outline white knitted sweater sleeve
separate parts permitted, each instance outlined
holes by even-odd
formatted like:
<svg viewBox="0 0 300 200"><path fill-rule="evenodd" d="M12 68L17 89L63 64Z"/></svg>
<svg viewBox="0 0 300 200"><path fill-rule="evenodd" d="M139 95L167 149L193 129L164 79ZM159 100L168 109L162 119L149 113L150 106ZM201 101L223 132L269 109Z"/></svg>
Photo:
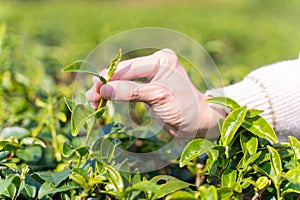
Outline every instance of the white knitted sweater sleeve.
<svg viewBox="0 0 300 200"><path fill-rule="evenodd" d="M225 87L208 91L208 94L214 96L226 96L236 100L239 104L248 106L248 108L256 108L264 111L261 115L270 123L278 134L279 138L284 138L285 141L287 135L293 135L300 138L300 58L297 60L284 61L259 68L255 70L246 76L241 82Z"/></svg>

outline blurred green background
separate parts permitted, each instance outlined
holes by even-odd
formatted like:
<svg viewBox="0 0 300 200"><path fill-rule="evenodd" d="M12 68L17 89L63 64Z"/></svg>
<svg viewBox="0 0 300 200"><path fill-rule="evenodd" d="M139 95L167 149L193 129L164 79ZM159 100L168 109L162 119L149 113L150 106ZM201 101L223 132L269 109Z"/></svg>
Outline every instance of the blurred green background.
<svg viewBox="0 0 300 200"><path fill-rule="evenodd" d="M55 79L64 81L60 72L61 67L77 59L82 59L100 42L115 34L132 28L153 26L174 29L191 37L200 43L210 54L221 71L225 83L231 83L239 80L254 68L281 60L297 58L300 48L300 28L299 24L300 14L300 1L296 0L283 1L261 0L232 0L194 1L190 0L176 1L167 0L141 1L136 0L132 1L90 1L1 1L0 2L0 22L6 23L7 29L2 47L10 44L9 54L1 55L1 61L7 61L1 64L1 71L5 69L21 71L37 79L37 74L44 72L52 75Z"/></svg>

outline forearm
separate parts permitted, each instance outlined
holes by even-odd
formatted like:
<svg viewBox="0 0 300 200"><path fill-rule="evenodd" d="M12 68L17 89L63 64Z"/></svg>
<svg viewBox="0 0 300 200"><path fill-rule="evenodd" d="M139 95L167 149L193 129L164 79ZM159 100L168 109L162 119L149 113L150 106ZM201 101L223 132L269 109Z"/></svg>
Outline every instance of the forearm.
<svg viewBox="0 0 300 200"><path fill-rule="evenodd" d="M242 81L233 85L209 91L208 94L215 96L226 96L235 100L242 105L246 105L250 108L254 108L263 110L262 116L274 127L275 131L281 135L288 135L292 134L300 137L300 59L297 60L285 61L257 69L244 78Z"/></svg>

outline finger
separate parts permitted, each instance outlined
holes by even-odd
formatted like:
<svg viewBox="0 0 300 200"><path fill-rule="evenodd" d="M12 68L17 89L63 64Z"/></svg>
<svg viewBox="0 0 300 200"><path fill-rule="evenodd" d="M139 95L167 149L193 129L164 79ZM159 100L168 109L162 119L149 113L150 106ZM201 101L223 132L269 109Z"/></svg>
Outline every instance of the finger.
<svg viewBox="0 0 300 200"><path fill-rule="evenodd" d="M158 85L150 83L146 84L142 84L131 81L120 80L118 81L112 81L102 86L100 90L100 93L103 98L116 101L128 102L129 101L137 101L144 102L150 104L151 104L156 100L159 95L160 91L161 91Z"/></svg>
<svg viewBox="0 0 300 200"><path fill-rule="evenodd" d="M100 91L101 83L95 82L91 88L85 93L86 100L90 102L97 102L99 101L101 97L100 95Z"/></svg>
<svg viewBox="0 0 300 200"><path fill-rule="evenodd" d="M129 80L141 78L147 78L149 81L154 76L156 69L157 68L159 63L157 58L153 58L153 56L143 56L145 57L140 57L120 62L116 71L112 77L111 76L111 80Z"/></svg>
<svg viewBox="0 0 300 200"><path fill-rule="evenodd" d="M157 72L162 60L167 60L171 58L177 57L175 53L171 50L167 49L163 49L163 50L158 51L151 55L147 56L140 57L120 62L116 71L112 77L111 80L128 80L142 78L146 78L150 81L156 73Z"/></svg>

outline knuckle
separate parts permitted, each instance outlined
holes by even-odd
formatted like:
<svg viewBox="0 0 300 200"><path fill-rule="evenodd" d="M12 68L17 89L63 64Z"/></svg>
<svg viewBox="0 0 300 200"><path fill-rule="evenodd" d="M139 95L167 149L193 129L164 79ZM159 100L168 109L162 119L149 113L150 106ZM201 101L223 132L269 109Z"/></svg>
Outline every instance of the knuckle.
<svg viewBox="0 0 300 200"><path fill-rule="evenodd" d="M157 52L156 52L159 57L160 61L160 63L169 67L173 67L177 66L178 62L178 58L176 54L173 50L169 49L163 49L161 50Z"/></svg>

